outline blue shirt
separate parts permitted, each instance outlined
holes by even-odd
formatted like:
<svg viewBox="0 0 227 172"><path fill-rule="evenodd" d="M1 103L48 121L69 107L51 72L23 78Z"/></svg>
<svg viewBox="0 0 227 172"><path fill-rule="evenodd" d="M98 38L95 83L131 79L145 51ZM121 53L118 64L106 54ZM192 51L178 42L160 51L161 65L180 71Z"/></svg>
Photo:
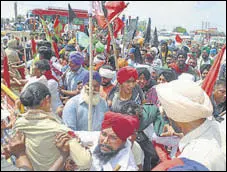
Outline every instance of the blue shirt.
<svg viewBox="0 0 227 172"><path fill-rule="evenodd" d="M66 104L63 110L63 113L62 118L64 123L70 128L75 131L88 131L88 116L89 108L87 102L86 104L82 97L82 93L71 98ZM104 118L104 114L108 111L108 107L106 102L104 99L100 98L100 102L95 106L92 107L92 131L100 131L101 129L101 125Z"/></svg>
<svg viewBox="0 0 227 172"><path fill-rule="evenodd" d="M77 72L71 71L67 72L65 78L64 83L64 87L65 85L66 90L72 91L76 89L77 87L78 82L83 81L84 78L88 72L88 71L81 66L79 70Z"/></svg>

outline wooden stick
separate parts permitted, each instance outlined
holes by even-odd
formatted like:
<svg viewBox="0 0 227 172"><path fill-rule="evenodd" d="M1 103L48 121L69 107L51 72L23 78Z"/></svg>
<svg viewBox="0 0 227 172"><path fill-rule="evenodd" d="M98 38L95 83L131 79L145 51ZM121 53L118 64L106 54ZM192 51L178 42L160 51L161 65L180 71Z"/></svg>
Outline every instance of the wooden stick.
<svg viewBox="0 0 227 172"><path fill-rule="evenodd" d="M117 164L113 171L119 171L121 167L119 164Z"/></svg>
<svg viewBox="0 0 227 172"><path fill-rule="evenodd" d="M219 116L224 116L226 113L226 111L223 112L218 115Z"/></svg>
<svg viewBox="0 0 227 172"><path fill-rule="evenodd" d="M93 91L92 86L93 72L93 68L92 66L93 60L92 43L92 13L89 13L89 34L90 48L89 46L90 55L89 66L90 64L89 75L89 104L88 121L88 131L92 131L92 101Z"/></svg>

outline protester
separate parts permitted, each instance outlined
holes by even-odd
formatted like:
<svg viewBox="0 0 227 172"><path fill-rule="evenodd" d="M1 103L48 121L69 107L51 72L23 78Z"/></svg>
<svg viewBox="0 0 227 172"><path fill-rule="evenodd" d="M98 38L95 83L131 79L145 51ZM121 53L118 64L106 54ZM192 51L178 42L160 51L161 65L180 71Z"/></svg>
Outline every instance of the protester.
<svg viewBox="0 0 227 172"><path fill-rule="evenodd" d="M51 111L51 94L46 86L41 83L37 82L31 84L21 93L20 98L21 103L28 108L28 111L16 120L16 122L13 128L14 131L19 130L24 133L26 140L26 153L33 166L34 170L48 170L51 166L60 156L60 152L54 144L55 135L59 132L67 132L72 130L63 125L56 117ZM84 148L80 145L77 139L73 139L69 142L70 148L70 155L81 169L85 169L89 168L91 160L90 153Z"/></svg>
<svg viewBox="0 0 227 172"><path fill-rule="evenodd" d="M179 50L177 54L177 63L175 64L171 64L170 67L171 68L176 72L178 76L183 73L189 73L195 76L196 77L197 75L195 71L194 71L192 67L185 63L187 58L187 54L184 51L180 50Z"/></svg>
<svg viewBox="0 0 227 172"><path fill-rule="evenodd" d="M172 69L164 69L160 71L158 76L157 83L158 84L160 84L172 81L173 80L177 79L176 74ZM160 103L158 99L156 89L156 85L155 85L151 88L150 88L146 94L146 102L149 103L159 106L157 105L160 105Z"/></svg>
<svg viewBox="0 0 227 172"><path fill-rule="evenodd" d="M89 100L89 74L87 73L84 78L83 83L84 86L80 94L71 98L66 104L63 110L63 113L62 118L64 123L70 128L75 131L87 131L88 129L88 114L89 108L88 110ZM93 75L93 79L92 84L93 88L92 105L92 131L100 131L101 127L101 124L104 117L104 113L108 111L107 103L106 103L104 99L101 98L100 93L101 77L99 73L94 71Z"/></svg>
<svg viewBox="0 0 227 172"><path fill-rule="evenodd" d="M160 46L161 46L160 53L160 58L162 61L162 65L165 65L166 63L166 59L168 54L171 54L171 51L169 51L167 42L165 41L161 41Z"/></svg>
<svg viewBox="0 0 227 172"><path fill-rule="evenodd" d="M134 156L131 149L132 144L128 139L132 134L138 130L139 126L139 122L138 118L125 114L118 113L107 111L105 115L104 119L102 123L102 127L100 132L75 132L81 138L81 142L85 144L90 145L90 151L91 149L93 159L91 168L89 169L92 171L116 171L121 170L130 171L128 170L134 171L139 170L134 159Z"/></svg>
<svg viewBox="0 0 227 172"><path fill-rule="evenodd" d="M50 69L49 61L45 59L41 60L39 60L39 61L35 63L35 67L34 71L35 75L39 78L43 75L45 76L47 80L48 88L49 89L51 93L51 97L52 111L55 113L58 107L62 105L62 103L60 99L60 96L58 90L58 81L56 77L52 75L52 73Z"/></svg>
<svg viewBox="0 0 227 172"><path fill-rule="evenodd" d="M153 36L149 23L145 32L144 23L140 21L138 17L134 19L123 15L122 20L113 16L118 16L127 6L124 1L114 2L108 1L103 4L96 0L93 4L93 9L101 5L105 5L108 15L108 24L103 20L105 26L100 25L103 18L97 18L99 14L96 10L96 20L92 19L92 28L88 34L88 27L83 24L78 29L73 18L73 11L69 9L69 22L66 26L61 15L50 23L45 19L46 25L42 21L39 28L29 32L2 31L1 58L2 93L1 100L1 112L10 111L10 116L3 115L1 128L4 133L1 146L5 151L1 158L5 166L10 165L4 161L3 157L9 157L13 165L19 160L26 160L17 170L61 170L65 171L98 170L102 171L141 170L147 171L154 170L225 170L226 138L223 134L225 130L226 110L226 65L225 54L221 57L225 46L223 40L218 36L214 43L213 32L209 35L205 34L186 32L173 37L176 33L163 31L156 28ZM14 136L15 130L11 133L12 128L24 133ZM82 18L78 13L74 11L77 18ZM86 33L85 38L81 38L82 32ZM92 82L88 81L92 72ZM14 138L8 141L7 137ZM222 61L220 66L218 60ZM103 128L102 124L108 126Z"/></svg>
<svg viewBox="0 0 227 172"><path fill-rule="evenodd" d="M211 97L211 101L213 106L213 116L216 118L223 112L226 110L226 103L225 105L226 99L226 81L224 80L219 80L217 81L216 82L216 83L214 87L213 93Z"/></svg>
<svg viewBox="0 0 227 172"><path fill-rule="evenodd" d="M209 58L209 55L210 51L208 47L203 47L202 49L202 53L201 58L198 64L199 64L199 67L202 67L200 66L204 64L208 64L212 65L214 60L214 59Z"/></svg>
<svg viewBox="0 0 227 172"><path fill-rule="evenodd" d="M200 67L201 78L203 81L206 77L211 67L211 65L209 64L205 64Z"/></svg>
<svg viewBox="0 0 227 172"><path fill-rule="evenodd" d="M99 69L99 73L102 78L102 81L100 89L100 96L104 99L106 100L108 95L113 88L114 86L111 81L112 81L115 75L115 70L114 72L112 67L108 65L105 65L103 66Z"/></svg>
<svg viewBox="0 0 227 172"><path fill-rule="evenodd" d="M119 84L117 88L117 85L114 90L113 88L108 98L108 104L111 110L114 111L119 111L120 108L127 102L132 100L141 105L144 99L144 98L142 90L139 86L136 85L136 81L138 78L138 74L135 68L131 67L127 66L129 67L124 67L119 70L117 74L117 80Z"/></svg>
<svg viewBox="0 0 227 172"><path fill-rule="evenodd" d="M210 170L225 170L226 168L225 163L226 159L223 148L224 146L222 141L222 134L216 122L210 120L206 118L211 116L213 111L212 105L210 100L206 93L195 83L191 81L183 80L176 80L169 83L161 84L157 86L157 93L160 101L165 112L171 123L176 125L180 131L182 131L184 135L181 139L179 144L180 154L177 158L186 158L197 162L201 164Z"/></svg>
<svg viewBox="0 0 227 172"><path fill-rule="evenodd" d="M79 82L83 81L83 80L88 73L88 71L82 67L83 61L84 63L84 58L82 54L79 52L71 52L69 56L69 64L70 70L66 71L65 77L63 80L63 88L60 89L60 93L64 95L67 98L63 98L68 100L69 98L74 96L80 93L78 89L77 88Z"/></svg>
<svg viewBox="0 0 227 172"><path fill-rule="evenodd" d="M142 68L136 68L137 72L138 72L138 76L137 83L143 91L144 93L145 94L150 88L149 83L150 77L151 79L150 73L148 69L144 67L140 67Z"/></svg>
<svg viewBox="0 0 227 172"><path fill-rule="evenodd" d="M2 39L3 45L2 45L4 49L8 48L8 43L9 39L8 36L4 36Z"/></svg>

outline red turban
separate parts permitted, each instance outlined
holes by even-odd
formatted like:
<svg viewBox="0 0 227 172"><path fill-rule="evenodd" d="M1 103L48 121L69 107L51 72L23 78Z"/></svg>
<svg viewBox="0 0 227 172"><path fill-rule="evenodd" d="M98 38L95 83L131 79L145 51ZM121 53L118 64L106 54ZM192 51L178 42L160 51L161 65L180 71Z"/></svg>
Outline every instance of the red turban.
<svg viewBox="0 0 227 172"><path fill-rule="evenodd" d="M126 81L130 79L132 76L136 81L138 78L138 74L136 69L132 67L128 66L122 68L118 71L117 76L117 81L121 84L122 84Z"/></svg>
<svg viewBox="0 0 227 172"><path fill-rule="evenodd" d="M105 115L104 119L102 123L102 130L108 128L112 128L115 133L121 140L126 141L126 139L134 133L134 131L138 130L139 128L139 119L135 116L134 116L123 114L112 112L108 111L110 112L106 112Z"/></svg>

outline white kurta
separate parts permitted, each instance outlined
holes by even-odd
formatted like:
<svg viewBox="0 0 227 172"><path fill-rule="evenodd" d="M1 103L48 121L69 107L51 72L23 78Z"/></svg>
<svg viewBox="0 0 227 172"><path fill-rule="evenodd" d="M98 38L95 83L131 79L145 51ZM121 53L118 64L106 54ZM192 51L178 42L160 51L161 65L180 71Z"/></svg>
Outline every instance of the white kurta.
<svg viewBox="0 0 227 172"><path fill-rule="evenodd" d="M202 164L210 170L213 171L225 171L226 169L226 157L222 150L223 145L222 138L222 134L220 131L219 124L215 121L207 119L203 124L189 133L187 134L180 140L179 147L181 153L179 157L177 158L184 157L193 160L194 160Z"/></svg>
<svg viewBox="0 0 227 172"><path fill-rule="evenodd" d="M93 160L92 166L90 169L90 171L113 171L116 166L119 165L122 167L118 170L121 171L138 171L138 168L134 159L134 156L131 149L131 142L128 140L127 139L125 146L122 150L118 151L120 152L108 162L104 165L101 166L98 159L94 156L92 156ZM98 132L78 131L74 132L79 136L83 145L92 145L91 149L90 147L91 152L93 152L98 143L98 141L100 133L98 130Z"/></svg>

